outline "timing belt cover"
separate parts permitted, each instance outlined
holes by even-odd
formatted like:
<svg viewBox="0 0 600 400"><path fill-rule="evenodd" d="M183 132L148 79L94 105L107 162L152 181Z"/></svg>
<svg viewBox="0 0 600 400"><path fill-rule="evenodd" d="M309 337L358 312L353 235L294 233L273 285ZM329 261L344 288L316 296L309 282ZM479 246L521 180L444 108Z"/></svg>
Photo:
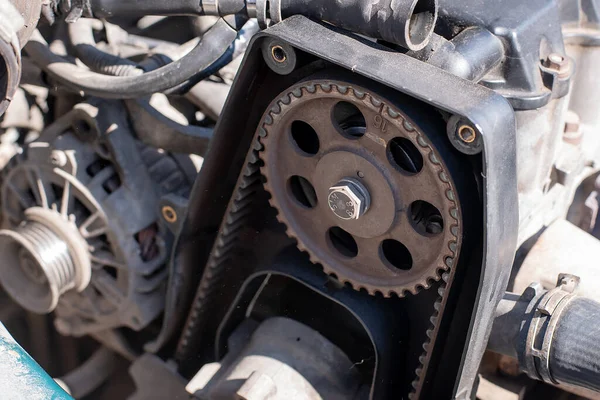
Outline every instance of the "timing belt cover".
<svg viewBox="0 0 600 400"><path fill-rule="evenodd" d="M197 267L208 259L216 232L226 210L227 202L222 200L231 197L258 124L264 110L275 96L298 80L298 76L274 74L262 59L261 48L263 41L277 39L298 50L352 71L470 122L482 134L484 146L482 156L484 185L482 189L484 202L483 229L483 253L479 284L468 308L474 311L459 331L466 339L462 360L455 377L454 398L469 400L492 325L495 309L506 289L517 244L518 214L516 175L516 123L513 109L503 97L488 89L400 53L392 52L375 44L327 25L314 22L304 17L294 16L255 36L247 52L215 132L210 151L205 160L202 173L197 180L190 199L188 213L176 247L164 325L156 347L171 340L184 321L185 316L176 306L183 303L188 305L198 281ZM203 238L203 245L199 246L199 238Z"/></svg>

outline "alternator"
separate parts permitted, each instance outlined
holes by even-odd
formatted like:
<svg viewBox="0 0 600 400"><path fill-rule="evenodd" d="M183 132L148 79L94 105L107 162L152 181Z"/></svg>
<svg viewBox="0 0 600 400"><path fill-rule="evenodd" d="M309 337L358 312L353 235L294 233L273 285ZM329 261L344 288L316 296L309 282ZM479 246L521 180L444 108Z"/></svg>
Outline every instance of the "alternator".
<svg viewBox="0 0 600 400"><path fill-rule="evenodd" d="M136 140L128 128L126 116L118 103L104 103L97 108L89 104L81 104L45 131L38 140L30 144L7 168L1 188L3 229L0 233L0 252L5 260L1 266L0 281L8 293L24 308L37 313L56 312L56 327L63 334L80 335L121 326L139 330L151 322L163 310L164 284L167 273L165 267L170 239L166 229L158 221L158 205L160 196L168 192L183 194L190 186L190 179L174 157L143 145Z"/></svg>

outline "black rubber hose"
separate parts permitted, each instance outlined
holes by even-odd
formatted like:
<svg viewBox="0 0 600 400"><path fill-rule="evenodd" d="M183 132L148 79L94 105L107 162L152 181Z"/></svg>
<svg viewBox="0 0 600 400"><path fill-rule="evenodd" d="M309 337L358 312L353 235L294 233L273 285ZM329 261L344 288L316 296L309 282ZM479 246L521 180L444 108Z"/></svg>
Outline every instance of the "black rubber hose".
<svg viewBox="0 0 600 400"><path fill-rule="evenodd" d="M600 303L584 298L575 298L567 306L563 312L553 338L550 356L550 370L554 379L561 383L577 386L600 392Z"/></svg>
<svg viewBox="0 0 600 400"><path fill-rule="evenodd" d="M68 24L69 36L70 40L76 51L78 58L87 66L92 70L106 75L121 76L135 76L143 74L144 70L138 67L136 63L130 60L111 54L105 52L97 48L93 32L93 20L82 18L75 22Z"/></svg>
<svg viewBox="0 0 600 400"><path fill-rule="evenodd" d="M245 52L251 39L259 30L258 23L254 20L249 20L239 32L237 38L218 60L208 68L202 71L189 80L173 88L166 92L168 94L180 94L189 92L196 84L215 74L220 70L229 64L235 59Z"/></svg>
<svg viewBox="0 0 600 400"><path fill-rule="evenodd" d="M548 299L540 294L531 298L507 293L497 308L496 316L488 345L488 350L518 359L521 365L530 377L542 379L541 371L545 369L537 357L531 363L528 348L534 346L539 349L543 347L545 343L531 343L530 330L534 326L540 328L541 337L545 337L550 333L548 363L547 369L552 379L546 383L556 383L600 392L600 303L584 297L575 297L569 299L560 313L551 315L551 320L543 322L536 318L538 308ZM550 326L554 326L553 332L546 332Z"/></svg>
<svg viewBox="0 0 600 400"><path fill-rule="evenodd" d="M105 347L101 347L86 361L77 368L59 379L68 389L69 394L78 399L86 396L102 385L110 376L114 371L119 358L113 351Z"/></svg>
<svg viewBox="0 0 600 400"><path fill-rule="evenodd" d="M142 1L136 0L89 0L90 8L95 18L107 18L115 16L121 17L126 16L133 16L156 15L166 16L171 15L202 15L201 0L146 0Z"/></svg>
<svg viewBox="0 0 600 400"><path fill-rule="evenodd" d="M223 55L237 36L237 30L221 17L204 36L195 48L179 60L174 61L165 66L138 76L117 77L104 75L78 67L59 56L51 52L46 41L37 30L24 49L32 60L58 82L64 85L93 96L108 98L135 98L147 96L170 89L188 80L209 67Z"/></svg>

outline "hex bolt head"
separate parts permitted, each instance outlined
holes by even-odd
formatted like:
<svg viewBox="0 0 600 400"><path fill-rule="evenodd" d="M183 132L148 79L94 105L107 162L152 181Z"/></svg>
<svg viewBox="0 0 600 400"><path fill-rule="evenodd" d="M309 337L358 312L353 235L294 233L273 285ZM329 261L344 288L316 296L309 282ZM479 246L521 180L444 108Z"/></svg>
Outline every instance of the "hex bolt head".
<svg viewBox="0 0 600 400"><path fill-rule="evenodd" d="M568 143L576 145L580 144L583 138L583 132L581 128L581 123L579 115L572 111L568 111L566 114L565 125L563 136L563 140Z"/></svg>
<svg viewBox="0 0 600 400"><path fill-rule="evenodd" d="M352 178L345 178L330 188L328 198L328 206L339 219L348 220L358 219L366 213L370 206L370 195L367 189L359 180Z"/></svg>
<svg viewBox="0 0 600 400"><path fill-rule="evenodd" d="M557 72L560 78L566 78L571 74L572 70L572 65L571 60L557 53L551 53L547 58L545 62L546 67L553 70Z"/></svg>

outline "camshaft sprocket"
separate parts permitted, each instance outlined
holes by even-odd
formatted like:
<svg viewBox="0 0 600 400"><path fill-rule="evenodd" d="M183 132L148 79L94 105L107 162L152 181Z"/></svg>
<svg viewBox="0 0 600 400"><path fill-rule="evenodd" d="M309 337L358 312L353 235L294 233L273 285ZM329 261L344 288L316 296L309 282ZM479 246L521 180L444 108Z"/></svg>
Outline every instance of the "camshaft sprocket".
<svg viewBox="0 0 600 400"><path fill-rule="evenodd" d="M400 107L369 90L348 82L317 79L300 83L290 88L271 104L260 125L263 149L261 154L264 164L261 170L266 179L265 187L271 195L271 205L277 209L279 221L286 225L288 235L296 239L300 249L308 253L313 263L321 264L325 271L357 289L364 289L373 294L405 296L409 292L415 294L421 289L427 288L455 263L461 247L462 223L456 189L439 149L425 133L444 135L434 131L430 122L423 120L417 124Z"/></svg>

